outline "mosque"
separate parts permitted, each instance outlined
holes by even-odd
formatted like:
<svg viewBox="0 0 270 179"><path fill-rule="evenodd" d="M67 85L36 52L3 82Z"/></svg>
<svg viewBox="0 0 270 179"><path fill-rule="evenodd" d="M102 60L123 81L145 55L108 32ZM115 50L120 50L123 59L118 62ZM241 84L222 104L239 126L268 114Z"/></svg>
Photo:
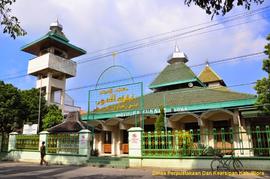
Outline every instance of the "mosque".
<svg viewBox="0 0 270 179"><path fill-rule="evenodd" d="M146 131L154 131L154 125L161 112L161 106L165 112L165 125L166 131L184 130L198 133L194 140L215 147L221 145L222 136L218 135L215 140L213 136L200 136L201 133L215 129L218 134L222 131L225 132L226 148L232 148L236 146L239 139L232 141L228 138L230 128L238 128L244 131L255 126L260 126L263 131L269 120L266 116L260 115L255 106L257 96L233 91L228 88L225 81L207 64L198 76L187 66L188 56L176 46L173 52L167 60L168 64L156 77L148 88L153 92L146 94L140 93L142 83L137 83L96 90L97 95L103 96L103 99L99 98L94 101L96 108L89 108L88 113L82 115L80 119L91 126L99 129L99 132L94 133L94 137L93 148L98 149L100 155L121 156L127 156L129 151L128 140L128 130L132 127L140 127ZM76 76L76 62L72 61L72 58L77 57L86 53L86 51L76 46L71 44L62 31L64 27L57 21L51 24L50 30L46 35L35 41L23 47L22 50L37 56L37 57L29 61L28 74L33 75L37 77L36 87L42 90L46 93L46 99L50 105L55 103L55 92L59 90L61 95L59 106L65 113L80 109L72 104L67 105L65 102L66 95L65 90L66 79ZM249 145L245 142L251 139L249 134L244 132L241 139L243 146ZM132 85L137 87L137 92L129 92ZM252 155L249 151L245 151L242 155Z"/></svg>
<svg viewBox="0 0 270 179"><path fill-rule="evenodd" d="M138 126L144 129L144 131L154 131L154 124L160 113L160 106L164 107L167 124L166 129L171 131L178 130L191 130L196 134L199 130L202 134L205 130L212 131L214 127L218 132L229 132L230 128L239 127L244 131L249 127L257 125L264 126L267 122L261 124L261 120L252 120L257 111L254 105L256 101L256 96L248 94L231 91L221 77L207 64L198 77L194 73L185 63L189 61L187 55L179 50L177 46L167 61L168 65L161 71L150 85L151 93L143 95L143 108L142 112L135 112L131 109L124 112L119 108L111 108L105 107L104 110L100 109L96 113L92 113L82 116L82 120L86 121L91 125L101 128L102 132L95 134L94 148L98 148L101 154L122 155L128 154L128 136L127 130L132 127ZM213 136L201 136L201 141L213 147L221 145L221 136L218 137L217 142L214 142ZM138 106L139 102L139 97L124 103L125 106ZM226 135L226 147L231 148L233 144ZM249 139L243 132L243 139ZM116 106L121 104L114 104L111 106ZM138 124L135 123L137 118Z"/></svg>

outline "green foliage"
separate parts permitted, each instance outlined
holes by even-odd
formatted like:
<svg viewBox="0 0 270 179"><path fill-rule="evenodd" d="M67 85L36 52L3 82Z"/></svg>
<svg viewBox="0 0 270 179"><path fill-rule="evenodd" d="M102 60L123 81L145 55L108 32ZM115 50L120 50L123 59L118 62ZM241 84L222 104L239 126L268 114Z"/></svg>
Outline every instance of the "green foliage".
<svg viewBox="0 0 270 179"><path fill-rule="evenodd" d="M252 4L261 4L265 1L263 0L224 0L226 1L218 0L185 0L185 4L186 4L189 6L193 3L203 9L204 9L207 14L211 14L213 19L214 15L220 15L220 14L224 15L230 11L237 6L244 6L244 8L248 10L250 9Z"/></svg>
<svg viewBox="0 0 270 179"><path fill-rule="evenodd" d="M269 57L263 61L263 67L262 69L268 73L268 78L265 77L260 80L257 80L256 86L254 87L257 92L258 96L257 101L258 108L268 114L270 114L270 35L267 37L268 43L265 47L265 54Z"/></svg>
<svg viewBox="0 0 270 179"><path fill-rule="evenodd" d="M20 119L21 109L21 102L20 98L19 91L17 88L10 84L6 84L2 81L0 81L0 132L3 133L9 133L18 128L22 125L22 123Z"/></svg>
<svg viewBox="0 0 270 179"><path fill-rule="evenodd" d="M48 129L62 122L63 120L63 116L61 110L57 107L59 106L54 105L50 105L48 108L48 112L45 116L43 120L43 124L42 126L44 130L47 129Z"/></svg>
<svg viewBox="0 0 270 179"><path fill-rule="evenodd" d="M180 149L182 149L179 154L182 155L193 155L194 153L194 145L192 137L192 134L188 131L178 131L178 145Z"/></svg>
<svg viewBox="0 0 270 179"><path fill-rule="evenodd" d="M39 98L39 90L35 89L25 90L20 90L10 84L6 84L2 81L0 81L0 133L9 133L17 129L21 129L24 123L38 123ZM46 100L42 94L41 99L41 120L47 112Z"/></svg>
<svg viewBox="0 0 270 179"><path fill-rule="evenodd" d="M23 109L22 114L22 118L24 122L31 123L38 123L39 105L39 89L35 89L33 88L29 90L24 90L20 91L22 107ZM46 101L44 95L45 94L42 94L41 99L41 109L40 107L41 114L41 118L42 120L47 112L47 108Z"/></svg>
<svg viewBox="0 0 270 179"><path fill-rule="evenodd" d="M221 154L221 150L219 149L215 149L211 146L206 145L202 144L198 144L196 148L195 149L198 154L200 153L202 156L220 156ZM200 150L201 152L201 153L199 152Z"/></svg>
<svg viewBox="0 0 270 179"><path fill-rule="evenodd" d="M165 115L163 106L161 106L160 109L160 114L158 118L156 119L155 126L155 130L158 131L162 131L164 128L164 117Z"/></svg>
<svg viewBox="0 0 270 179"><path fill-rule="evenodd" d="M92 157L93 156L99 156L99 152L98 149L92 149L90 153Z"/></svg>
<svg viewBox="0 0 270 179"><path fill-rule="evenodd" d="M10 14L11 10L9 7L11 5L14 3L15 3L16 0L0 0L0 25L4 27L3 29L3 33L7 33L10 34L11 37L15 39L18 36L22 36L26 35L26 31L23 29L21 27L17 17L13 16Z"/></svg>

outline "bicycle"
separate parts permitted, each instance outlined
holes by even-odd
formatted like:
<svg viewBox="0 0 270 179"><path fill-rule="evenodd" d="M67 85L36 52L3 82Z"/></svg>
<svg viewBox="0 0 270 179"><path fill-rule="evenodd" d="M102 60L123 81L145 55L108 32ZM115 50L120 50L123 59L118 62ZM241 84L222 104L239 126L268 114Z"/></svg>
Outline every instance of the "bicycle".
<svg viewBox="0 0 270 179"><path fill-rule="evenodd" d="M233 153L229 158L224 158L224 154L219 154L212 160L211 165L212 173L215 170L219 171L220 170L225 169L230 170L233 166L234 171L238 172L238 173L243 170L243 165L241 161L237 158L236 159Z"/></svg>

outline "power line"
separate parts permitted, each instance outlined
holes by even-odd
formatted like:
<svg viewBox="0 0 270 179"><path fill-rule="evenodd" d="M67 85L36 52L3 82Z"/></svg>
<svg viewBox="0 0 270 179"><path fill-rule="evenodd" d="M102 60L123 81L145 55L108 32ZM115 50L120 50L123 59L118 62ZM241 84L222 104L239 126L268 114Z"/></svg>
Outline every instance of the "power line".
<svg viewBox="0 0 270 179"><path fill-rule="evenodd" d="M9 80L21 78L28 76L28 74L23 74L25 75L20 75L12 77L1 79L4 80Z"/></svg>
<svg viewBox="0 0 270 179"><path fill-rule="evenodd" d="M227 62L232 61L238 59L246 58L255 56L263 54L265 52L254 52L256 53L247 54L235 57L232 57L218 60L212 61L207 62L210 64L214 64ZM71 88L64 91L72 91L87 88L95 87L97 85L95 84L90 84L92 85L87 85L79 87ZM143 78L144 77L156 75L160 73L161 72L153 72L155 73L151 73L140 75L134 76L133 79ZM122 79L116 80L103 83L99 84L102 85L104 85L118 82L122 82L128 80L130 80L130 78L124 78ZM198 64L189 66L191 68L205 65L205 63L200 63L202 64ZM174 72L176 70L171 70L171 72ZM179 70L178 68L177 70Z"/></svg>
<svg viewBox="0 0 270 179"><path fill-rule="evenodd" d="M195 34L192 34L188 36L183 36L188 34L190 33L184 33L176 35L172 38L170 37L161 39L147 43L135 46L130 48L122 49L118 51L117 50L117 54L120 54L135 50L140 49L146 47L148 47L160 44L160 43L165 42L172 41L184 38L191 37L198 35L205 34L211 32L213 32L221 30L230 28L249 23L257 21L262 19L261 17L260 19L252 20L245 22L237 24L232 25L227 27L224 27L217 29L207 31ZM78 62L78 64L81 64L90 62L98 60L103 58L110 57L113 52L110 52L103 55L97 56L90 59ZM192 31L195 32L197 31ZM175 38L178 37L180 38ZM184 37L181 37L182 36Z"/></svg>
<svg viewBox="0 0 270 179"><path fill-rule="evenodd" d="M259 55L264 54L264 52L254 52L256 53L252 53L238 56L234 57L226 58L218 60L212 61L207 62L210 64L214 64L228 62L235 60L239 60L243 58L247 58ZM92 85L88 85L72 88L65 90L66 91L73 91L88 88L94 87L97 85L95 84L90 84ZM135 79L144 78L150 76L156 75L160 73L161 72L152 72L154 73L150 73L134 76L133 79ZM102 83L99 85L104 85L113 83L126 81L130 79L131 78L125 78L121 79L107 82L106 83ZM205 63L199 63L201 64L197 64L189 66L190 68L197 67L205 65ZM15 79L23 77L28 75L23 75L12 78L7 78L10 79ZM171 70L172 72L174 71L172 70Z"/></svg>
<svg viewBox="0 0 270 179"><path fill-rule="evenodd" d="M226 23L235 20L239 20L239 17L238 18L230 19L221 21L217 23L202 27L188 31L172 36L162 38L148 42L146 42L127 47L122 49L114 50L98 56L95 56L90 59L82 61L82 60L77 63L84 63L92 61L95 61L99 59L111 56L111 54L115 51L117 51L118 54L145 47L151 46L164 41L173 40L177 37L178 37L192 33L203 30L220 25L223 23ZM256 13L250 13L249 16L252 16L258 14L258 12ZM250 20L246 22L245 23L249 23L254 22L254 20ZM226 27L223 27L218 30L225 29L226 29ZM245 18L248 16L242 16L244 17L240 17L241 18ZM238 24L237 24L236 24L231 27L237 26ZM265 8L270 8L270 6L269 6ZM213 32L213 30L212 30L208 32ZM242 23L241 23L240 25L244 24ZM256 21L259 20L258 18ZM204 33L206 33L205 31Z"/></svg>
<svg viewBox="0 0 270 179"><path fill-rule="evenodd" d="M161 33L154 35L142 38L137 40L126 42L121 44L108 47L100 50L95 50L97 51L90 52L90 54L93 54L107 50L113 49L114 48L119 47L130 44L146 40L173 33L188 29L195 27L202 26L200 25L210 24L214 22L224 23L226 19L227 20L237 20L242 16L247 17L253 15L257 15L255 14L261 13L265 11L270 8L270 6L266 6L261 8L260 8L247 12L241 13L227 17L225 17L220 21L216 20L208 22L206 22L194 25L189 26L174 30L162 33Z"/></svg>
<svg viewBox="0 0 270 179"><path fill-rule="evenodd" d="M195 34L192 34L188 36L182 36L184 35L202 30L206 29L213 26L220 25L221 23L228 22L235 19L235 17L240 17L244 15L243 14L239 14L234 16L233 15L234 18L232 19L227 19L222 21L218 23L213 24L205 27L203 27L189 31L179 34L175 35L172 37L168 37L160 39L146 43L139 44L133 47L129 47L124 49L121 49L117 52L118 54L127 52L142 48L151 46L156 45L162 42L166 42L171 41L176 39L180 39L194 36L216 31L233 27L244 24L253 22L261 19L262 18L258 19L252 20L246 22L235 24L230 26L203 32ZM111 52L106 54L94 57L90 59L84 61L80 61L77 63L78 65L93 61L100 60L98 59L109 57L114 52ZM270 8L270 6L266 6L266 7L255 10L253 12L245 13L244 14L247 14L250 16L263 12L269 8ZM27 74L23 74L25 75L20 75L3 79L4 80L9 80L21 78L27 76ZM151 36L152 39L155 36ZM190 27L185 27L187 28L182 28L185 29ZM182 37L180 38L175 38L177 37ZM177 31L181 31L179 30L174 30ZM7 75L10 76L11 74ZM244 16L244 17L248 17L246 16ZM233 18L232 17L228 17L231 18ZM149 38L151 37L146 37ZM139 41L141 40L136 40ZM127 42L130 43L132 42ZM119 46L122 44L118 45ZM111 48L113 47L108 47ZM4 76L3 74L2 77Z"/></svg>

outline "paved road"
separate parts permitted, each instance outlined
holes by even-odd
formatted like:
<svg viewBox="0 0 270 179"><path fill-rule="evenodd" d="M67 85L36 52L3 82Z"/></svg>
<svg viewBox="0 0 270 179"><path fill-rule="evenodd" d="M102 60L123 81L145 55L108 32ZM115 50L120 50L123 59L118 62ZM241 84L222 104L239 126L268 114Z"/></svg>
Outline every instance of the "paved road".
<svg viewBox="0 0 270 179"><path fill-rule="evenodd" d="M15 179L35 179L40 178L53 179L57 178L62 179L86 179L90 178L97 179L121 179L144 178L158 178L162 179L185 178L214 178L227 178L225 179L232 178L236 179L239 178L249 178L254 179L256 178L261 179L270 178L270 172L264 174L264 176L253 176L249 175L243 176L198 176L173 176L175 175L184 174L184 172L192 172L190 171L173 170L159 169L153 169L149 168L145 169L126 169L104 168L98 168L87 166L68 166L58 165L42 166L35 164L28 163L4 162L0 162L0 178ZM208 174L209 171L191 171L196 172L203 174ZM161 176L154 176L156 175L163 175Z"/></svg>

